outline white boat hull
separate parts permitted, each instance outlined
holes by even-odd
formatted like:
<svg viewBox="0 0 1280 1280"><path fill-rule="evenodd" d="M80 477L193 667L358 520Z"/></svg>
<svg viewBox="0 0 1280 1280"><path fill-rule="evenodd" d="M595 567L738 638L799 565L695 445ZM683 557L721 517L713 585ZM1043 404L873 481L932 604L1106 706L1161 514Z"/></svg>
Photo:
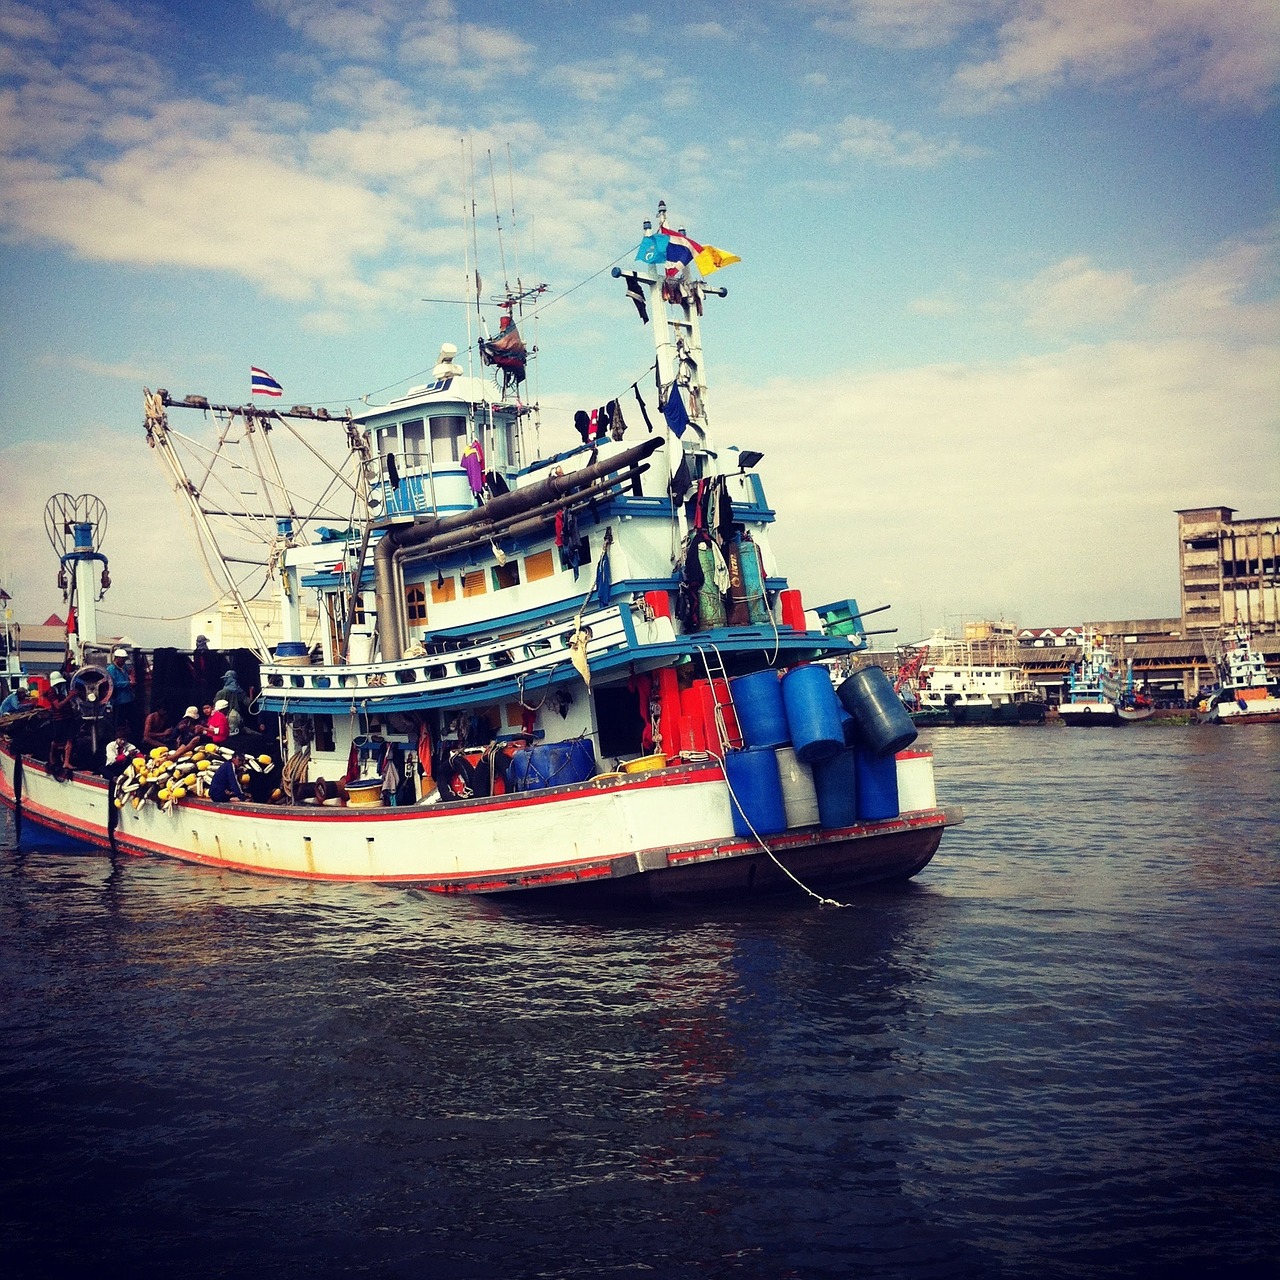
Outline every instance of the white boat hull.
<svg viewBox="0 0 1280 1280"><path fill-rule="evenodd" d="M1259 698L1223 700L1212 707L1208 717L1211 722L1236 725L1268 723L1280 723L1280 699L1268 696Z"/></svg>
<svg viewBox="0 0 1280 1280"><path fill-rule="evenodd" d="M1116 705L1108 701L1091 701L1061 704L1058 709L1059 718L1065 724L1093 727L1102 726L1112 726L1122 722Z"/></svg>
<svg viewBox="0 0 1280 1280"><path fill-rule="evenodd" d="M104 848L135 855L157 854L243 872L316 880L410 884L444 893L503 893L521 890L588 889L614 897L652 900L690 895L764 891L789 885L779 861L812 888L911 877L930 861L946 826L963 820L959 810L923 809L842 829L799 828L758 841L734 835L728 787L715 760L638 775L610 775L570 786L511 795L399 808L227 805L188 799L172 809L126 803L110 825L111 804L105 780L86 773L60 783L41 766L24 761L20 799L23 822ZM0 802L15 807L13 756L0 750Z"/></svg>

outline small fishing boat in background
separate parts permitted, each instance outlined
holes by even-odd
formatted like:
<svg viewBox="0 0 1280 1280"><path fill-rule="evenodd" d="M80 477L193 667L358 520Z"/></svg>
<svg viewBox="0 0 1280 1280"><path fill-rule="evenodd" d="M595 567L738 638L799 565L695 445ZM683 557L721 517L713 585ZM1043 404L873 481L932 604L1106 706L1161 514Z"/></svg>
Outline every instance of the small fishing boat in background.
<svg viewBox="0 0 1280 1280"><path fill-rule="evenodd" d="M1280 722L1280 702L1262 656L1253 647L1248 627L1237 626L1215 634L1206 640L1209 654L1219 674L1220 686L1209 698L1204 718L1211 723L1239 725Z"/></svg>
<svg viewBox="0 0 1280 1280"><path fill-rule="evenodd" d="M1066 700L1058 706L1058 716L1064 724L1092 727L1117 725L1123 722L1119 713L1120 690L1116 662L1103 637L1086 628L1081 639L1081 655L1071 666L1066 679Z"/></svg>

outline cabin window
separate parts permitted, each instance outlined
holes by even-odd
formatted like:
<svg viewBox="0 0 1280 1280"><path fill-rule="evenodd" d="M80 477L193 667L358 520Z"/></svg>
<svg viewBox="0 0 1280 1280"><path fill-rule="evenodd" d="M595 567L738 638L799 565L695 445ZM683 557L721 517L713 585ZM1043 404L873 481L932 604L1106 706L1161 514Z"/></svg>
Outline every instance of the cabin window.
<svg viewBox="0 0 1280 1280"><path fill-rule="evenodd" d="M519 565L517 560L512 560L505 564L493 566L493 574L494 590L500 590L516 586L520 584Z"/></svg>
<svg viewBox="0 0 1280 1280"><path fill-rule="evenodd" d="M545 550L526 557L525 562L525 580L530 583L553 576L555 571L552 550Z"/></svg>
<svg viewBox="0 0 1280 1280"><path fill-rule="evenodd" d="M461 457L467 430L467 419L460 415L450 415L431 418L430 423L431 454L433 464L438 467L447 467L456 465Z"/></svg>
<svg viewBox="0 0 1280 1280"><path fill-rule="evenodd" d="M520 463L518 419L500 419L495 422L495 433L498 439L506 465L512 468L518 467Z"/></svg>
<svg viewBox="0 0 1280 1280"><path fill-rule="evenodd" d="M450 602L456 600L456 581L452 575L445 577L438 577L431 582L431 599L434 604L438 604Z"/></svg>
<svg viewBox="0 0 1280 1280"><path fill-rule="evenodd" d="M477 570L463 575L463 598L478 596L485 594L487 590L486 575L484 570Z"/></svg>
<svg viewBox="0 0 1280 1280"><path fill-rule="evenodd" d="M312 716L313 734L313 748L318 753L332 753L335 749L335 743L332 717L324 715Z"/></svg>
<svg viewBox="0 0 1280 1280"><path fill-rule="evenodd" d="M427 621L426 592L423 584L411 584L405 588L406 620L411 623Z"/></svg>
<svg viewBox="0 0 1280 1280"><path fill-rule="evenodd" d="M423 420L415 420L403 423L401 427L402 446L405 465L411 467L417 467L425 464L425 428Z"/></svg>

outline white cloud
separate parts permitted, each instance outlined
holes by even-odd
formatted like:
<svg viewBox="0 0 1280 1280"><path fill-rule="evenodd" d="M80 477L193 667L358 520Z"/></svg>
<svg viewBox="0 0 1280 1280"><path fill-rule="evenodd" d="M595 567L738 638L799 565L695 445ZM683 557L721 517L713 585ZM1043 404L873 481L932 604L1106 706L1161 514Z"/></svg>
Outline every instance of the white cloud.
<svg viewBox="0 0 1280 1280"><path fill-rule="evenodd" d="M926 138L917 131L899 129L885 121L859 116L849 116L835 126L835 147L837 159L849 158L894 167L922 168L932 167L952 159L974 158L983 154L981 149L954 139L939 142Z"/></svg>
<svg viewBox="0 0 1280 1280"><path fill-rule="evenodd" d="M1270 0L1238 0L1228 5L1216 0L1129 0L1121 6L1110 0L1039 0L1037 4L1020 6L999 29L995 56L961 66L953 82L960 100L980 109L1023 97L1039 97L1066 83L1173 88L1189 100L1221 108L1261 109L1271 98L1280 72L1280 9Z"/></svg>
<svg viewBox="0 0 1280 1280"><path fill-rule="evenodd" d="M1026 98L1039 98L1069 83L1129 92L1173 91L1188 100L1222 109L1260 110L1272 100L1280 72L1280 10L1272 0L1069 0L797 0L804 7L816 12L819 27L866 43L914 48L956 44L962 59L950 83L954 104L972 110L983 110Z"/></svg>
<svg viewBox="0 0 1280 1280"><path fill-rule="evenodd" d="M1011 0L797 0L801 6L817 11L817 25L823 30L852 37L869 44L921 48L946 44L961 30L978 20L1008 7Z"/></svg>
<svg viewBox="0 0 1280 1280"><path fill-rule="evenodd" d="M1112 325L1123 318L1141 297L1142 290L1129 271L1104 271L1083 257L1075 257L1050 267L1017 289L1032 328L1059 333L1077 329Z"/></svg>
<svg viewBox="0 0 1280 1280"><path fill-rule="evenodd" d="M1238 460L1280 447L1276 351L1204 342L1152 342L1081 345L1033 358L985 365L939 365L717 390L716 409L744 445L765 450L770 502L788 515L775 535L777 551L812 601L857 594L865 606L893 601L903 614L891 620L914 630L917 610L997 616L1017 610L1021 620L1051 621L1136 614L1167 616L1177 612L1176 551L1171 512L1177 507L1224 499L1246 511L1274 505L1272 485L1254 469L1243 474ZM908 568L906 591L890 585Z"/></svg>

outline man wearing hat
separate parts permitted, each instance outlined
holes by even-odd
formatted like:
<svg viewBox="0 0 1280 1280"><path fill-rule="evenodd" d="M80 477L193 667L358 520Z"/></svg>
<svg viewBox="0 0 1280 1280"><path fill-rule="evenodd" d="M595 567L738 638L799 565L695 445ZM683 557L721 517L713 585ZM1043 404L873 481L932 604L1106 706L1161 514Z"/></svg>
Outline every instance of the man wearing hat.
<svg viewBox="0 0 1280 1280"><path fill-rule="evenodd" d="M227 712L229 704L225 698L219 698L216 702L205 727L205 736L208 741L221 745L226 743L230 736L230 724Z"/></svg>
<svg viewBox="0 0 1280 1280"><path fill-rule="evenodd" d="M135 709L135 678L132 671L126 669L128 650L118 646L113 652L112 660L105 669L112 682L113 687L112 698L116 724L132 734L134 730L133 720Z"/></svg>
<svg viewBox="0 0 1280 1280"><path fill-rule="evenodd" d="M60 671L54 671L49 678L49 687L46 697L52 712L53 728L48 761L50 772L55 776L69 777L72 771L72 754L78 723L78 714L75 702L64 676Z"/></svg>

